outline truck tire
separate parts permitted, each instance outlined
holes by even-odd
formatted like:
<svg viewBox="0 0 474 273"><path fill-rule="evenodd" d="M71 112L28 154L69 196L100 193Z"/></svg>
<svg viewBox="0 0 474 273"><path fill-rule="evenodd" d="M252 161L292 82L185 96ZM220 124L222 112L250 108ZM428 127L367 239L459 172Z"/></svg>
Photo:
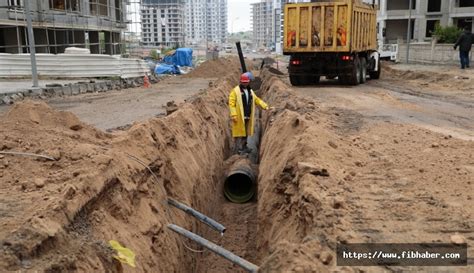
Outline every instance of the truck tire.
<svg viewBox="0 0 474 273"><path fill-rule="evenodd" d="M360 60L360 70L361 68L360 77L360 81L358 81L362 84L366 82L367 74L367 62L365 57L362 57Z"/></svg>
<svg viewBox="0 0 474 273"><path fill-rule="evenodd" d="M378 70L376 71L369 71L369 75L371 79L379 79L381 74L381 63L379 58L378 63Z"/></svg>
<svg viewBox="0 0 474 273"><path fill-rule="evenodd" d="M290 75L290 83L294 86L298 86L302 85L301 78L300 76L292 75Z"/></svg>
<svg viewBox="0 0 474 273"><path fill-rule="evenodd" d="M347 78L349 77L340 75L339 77L338 75L338 79L339 83L345 85L347 82Z"/></svg>
<svg viewBox="0 0 474 273"><path fill-rule="evenodd" d="M357 85L360 83L361 73L361 65L359 57L356 55L352 64L351 72L347 77L343 77L343 82L350 85Z"/></svg>
<svg viewBox="0 0 474 273"><path fill-rule="evenodd" d="M320 81L320 76L314 76L309 79L311 79L311 83L314 84L318 84Z"/></svg>

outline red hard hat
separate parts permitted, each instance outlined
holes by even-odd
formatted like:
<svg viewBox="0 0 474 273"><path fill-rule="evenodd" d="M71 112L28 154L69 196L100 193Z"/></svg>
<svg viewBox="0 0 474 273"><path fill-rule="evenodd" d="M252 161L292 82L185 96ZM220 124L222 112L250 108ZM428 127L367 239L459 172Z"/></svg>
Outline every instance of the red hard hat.
<svg viewBox="0 0 474 273"><path fill-rule="evenodd" d="M241 75L240 80L241 83L249 83L250 81L250 80L249 76L245 73Z"/></svg>

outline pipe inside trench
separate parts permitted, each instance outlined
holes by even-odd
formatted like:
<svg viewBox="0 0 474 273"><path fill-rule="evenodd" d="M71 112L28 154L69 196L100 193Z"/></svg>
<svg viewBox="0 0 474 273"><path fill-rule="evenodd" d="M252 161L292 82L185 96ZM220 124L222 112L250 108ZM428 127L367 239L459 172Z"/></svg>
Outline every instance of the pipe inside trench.
<svg viewBox="0 0 474 273"><path fill-rule="evenodd" d="M235 160L230 166L226 174L226 178L224 184L224 194L228 200L234 203L245 203L251 200L256 195L257 187L257 178L256 171L253 167L253 164L258 164L259 158L258 160L259 151L258 151L261 132L261 128L259 119L256 119L254 131L253 135L248 137L247 141L247 145L252 151L248 154L240 155L237 160L233 159L230 160Z"/></svg>
<svg viewBox="0 0 474 273"><path fill-rule="evenodd" d="M225 180L224 187L224 194L231 202L236 203L243 203L247 202L251 200L255 194L256 190L256 181L255 172L252 170L250 161L245 158L241 158L241 159L235 162L230 168Z"/></svg>

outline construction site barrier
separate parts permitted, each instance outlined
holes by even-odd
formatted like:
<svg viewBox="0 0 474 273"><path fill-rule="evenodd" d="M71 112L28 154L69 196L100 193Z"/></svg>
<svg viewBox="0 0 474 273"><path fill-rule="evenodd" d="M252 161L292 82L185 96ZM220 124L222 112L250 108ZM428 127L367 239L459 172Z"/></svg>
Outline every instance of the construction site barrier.
<svg viewBox="0 0 474 273"><path fill-rule="evenodd" d="M110 77L130 78L141 77L150 71L144 60L124 58L117 56L94 54L36 54L38 76L49 77L72 78L87 78ZM31 77L31 63L29 54L14 54L0 53L0 77Z"/></svg>

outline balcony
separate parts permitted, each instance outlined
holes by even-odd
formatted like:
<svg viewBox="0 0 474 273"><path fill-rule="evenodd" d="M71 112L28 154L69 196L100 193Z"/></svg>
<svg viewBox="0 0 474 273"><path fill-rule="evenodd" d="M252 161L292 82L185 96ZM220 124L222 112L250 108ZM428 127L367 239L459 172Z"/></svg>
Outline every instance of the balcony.
<svg viewBox="0 0 474 273"><path fill-rule="evenodd" d="M454 7L451 12L450 16L454 18L459 17L474 17L474 6L472 7Z"/></svg>
<svg viewBox="0 0 474 273"><path fill-rule="evenodd" d="M408 18L409 16L409 10L387 10L387 16L391 18L398 19ZM412 17L414 17L416 15L417 11L413 10L412 9L411 15L412 13Z"/></svg>

